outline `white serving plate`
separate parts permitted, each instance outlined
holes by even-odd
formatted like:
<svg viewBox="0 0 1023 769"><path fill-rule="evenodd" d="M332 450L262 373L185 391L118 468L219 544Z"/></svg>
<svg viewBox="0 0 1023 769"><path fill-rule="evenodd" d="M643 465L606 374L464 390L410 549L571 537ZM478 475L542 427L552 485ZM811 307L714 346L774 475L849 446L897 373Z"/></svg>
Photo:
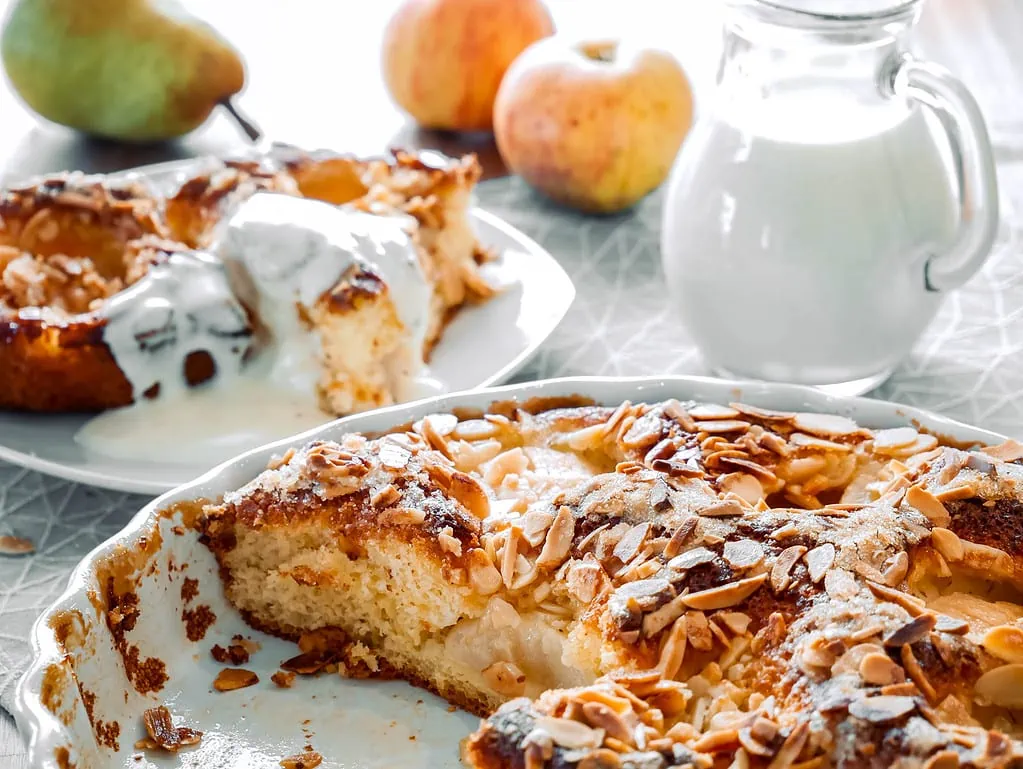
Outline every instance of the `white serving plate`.
<svg viewBox="0 0 1023 769"><path fill-rule="evenodd" d="M160 523L164 536L151 561L157 568L139 581L141 616L129 639L144 656L158 656L167 663L169 680L160 693L140 696L127 683L119 655L113 650L106 624L98 619L87 594L96 588L95 564L121 547L134 548L158 519L157 512L178 501L215 497L244 484L260 473L271 456L313 438L335 438L349 431L383 431L431 413L461 407L482 409L495 401L581 394L603 405L674 398L721 402L738 400L768 408L843 414L870 428L913 424L956 442L993 444L1004 437L910 407L860 398L840 398L799 386L743 383L694 377L666 378L581 378L553 380L443 396L345 418L303 434L253 450L146 505L122 532L93 551L75 571L63 596L43 614L33 629L34 661L17 688L14 714L29 746L30 766L36 769L65 769L55 757L65 748L77 769L111 769L115 767L216 767L220 769L273 769L282 757L295 753L308 741L324 756L324 767L455 769L459 766L458 744L474 727L477 720L461 712L450 713L440 699L404 684L344 680L336 676L297 680L293 689L279 690L267 681L281 660L293 655L295 647L248 629L223 599L214 559L192 534L172 535L170 519ZM205 731L200 747L171 756L134 758L133 742L142 736L141 711L163 703L186 725ZM208 656L213 643L223 644L240 631L264 644L246 667L260 674L257 686L225 694L214 693L209 686L219 667ZM81 688L95 695L94 717L120 725L120 749L97 748L78 688L71 684L63 692L58 718L44 703L44 679L49 668L69 682L72 670ZM200 643L188 642L181 619L180 581L184 575L199 580L199 596L192 602L208 604L219 618ZM92 626L82 649L64 650L49 625L54 617L77 610ZM185 574L167 570L168 560L189 565Z"/></svg>
<svg viewBox="0 0 1023 769"><path fill-rule="evenodd" d="M454 392L501 383L522 367L563 318L575 296L573 284L558 262L532 239L499 218L480 209L472 209L472 223L480 241L502 255L484 269L504 290L489 301L463 309L445 330L430 360L430 375L441 383L444 392ZM0 411L0 459L66 479L123 491L159 494L195 478L209 469L209 462L177 464L111 458L79 446L73 438L90 415L72 414L44 415ZM137 169L131 172L162 188L188 171L195 172L203 161L182 161Z"/></svg>

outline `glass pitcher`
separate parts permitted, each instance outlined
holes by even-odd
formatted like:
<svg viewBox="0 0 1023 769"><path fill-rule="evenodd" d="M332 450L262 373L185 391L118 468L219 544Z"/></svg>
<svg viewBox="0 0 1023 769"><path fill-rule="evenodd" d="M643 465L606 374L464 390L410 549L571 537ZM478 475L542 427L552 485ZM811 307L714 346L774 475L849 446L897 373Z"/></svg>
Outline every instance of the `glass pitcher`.
<svg viewBox="0 0 1023 769"><path fill-rule="evenodd" d="M662 232L662 256L670 290L681 317L712 370L721 375L810 384L848 395L867 391L882 382L910 350L936 312L943 293L962 284L979 269L991 249L998 229L998 195L991 148L980 110L964 86L939 67L918 60L908 53L910 33L919 15L921 0L734 0L726 4L725 39L715 103L694 126L679 155L669 183Z"/></svg>

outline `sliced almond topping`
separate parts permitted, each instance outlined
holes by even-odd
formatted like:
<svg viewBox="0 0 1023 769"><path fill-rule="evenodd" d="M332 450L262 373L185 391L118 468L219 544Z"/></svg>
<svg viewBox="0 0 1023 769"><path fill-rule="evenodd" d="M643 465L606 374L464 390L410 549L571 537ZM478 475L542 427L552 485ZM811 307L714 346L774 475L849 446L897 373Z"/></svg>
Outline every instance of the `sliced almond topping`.
<svg viewBox="0 0 1023 769"><path fill-rule="evenodd" d="M700 404L689 409L688 413L690 417L696 420L730 420L737 417L741 414L736 408L714 404Z"/></svg>
<svg viewBox="0 0 1023 769"><path fill-rule="evenodd" d="M677 596L667 603L643 617L643 632L645 636L650 637L656 634L673 622L685 612L687 608L681 596Z"/></svg>
<svg viewBox="0 0 1023 769"><path fill-rule="evenodd" d="M937 698L937 693L918 661L913 652L911 646L907 643L901 647L900 655L903 667L909 677L930 703L934 703Z"/></svg>
<svg viewBox="0 0 1023 769"><path fill-rule="evenodd" d="M891 723L904 717L916 710L916 704L912 697L904 696L882 695L881 696L867 697L855 700L849 704L849 714L855 717L876 724Z"/></svg>
<svg viewBox="0 0 1023 769"><path fill-rule="evenodd" d="M715 420L697 421L696 424L698 431L711 434L723 434L746 431L752 424L742 420L723 419L721 420Z"/></svg>
<svg viewBox="0 0 1023 769"><path fill-rule="evenodd" d="M753 568L763 562L765 555L762 544L754 540L744 539L742 540L725 542L723 552L723 559L735 570L745 570Z"/></svg>
<svg viewBox="0 0 1023 769"><path fill-rule="evenodd" d="M915 508L932 522L935 526L946 527L951 521L951 517L943 503L918 483L907 490L904 498L904 502Z"/></svg>
<svg viewBox="0 0 1023 769"><path fill-rule="evenodd" d="M306 752L287 757L280 761L279 765L285 769L314 769L322 763L322 757L318 752L312 751L306 751Z"/></svg>
<svg viewBox="0 0 1023 769"><path fill-rule="evenodd" d="M457 557L461 556L462 552L462 545L460 540L453 536L453 531L452 527L448 526L442 529L438 534L438 543L442 551L449 553Z"/></svg>
<svg viewBox="0 0 1023 769"><path fill-rule="evenodd" d="M510 662L499 661L492 664L482 671L482 675L488 686L499 694L509 697L515 697L522 696L525 691L526 676L519 667Z"/></svg>
<svg viewBox="0 0 1023 769"><path fill-rule="evenodd" d="M671 559L667 564L669 568L679 570L688 570L700 565L711 562L715 559L715 555L713 551L703 547L696 547L677 556Z"/></svg>
<svg viewBox="0 0 1023 769"><path fill-rule="evenodd" d="M35 549L34 543L30 540L26 538L9 535L0 535L0 555L7 556L25 555L33 553Z"/></svg>
<svg viewBox="0 0 1023 769"><path fill-rule="evenodd" d="M770 535L771 538L777 541L781 541L783 540L799 534L799 528L794 523L790 522L774 530Z"/></svg>
<svg viewBox="0 0 1023 769"><path fill-rule="evenodd" d="M749 503L754 504L765 497L765 493L762 484L754 475L743 472L736 472L722 476L719 481L721 492L725 494L734 494ZM701 514L708 515L705 509ZM741 513L727 513L729 514L742 514ZM745 463L751 465L754 463Z"/></svg>
<svg viewBox="0 0 1023 769"><path fill-rule="evenodd" d="M741 746L750 754L766 758L774 755L774 750L758 740L751 734L751 730L749 727L738 730L738 740Z"/></svg>
<svg viewBox="0 0 1023 769"><path fill-rule="evenodd" d="M213 687L218 691L223 692L230 691L255 685L259 680L257 674L249 670L238 668L225 668L219 672L213 683Z"/></svg>
<svg viewBox="0 0 1023 769"><path fill-rule="evenodd" d="M685 616L687 642L695 649L702 651L708 651L713 648L714 643L714 639L709 627L709 624L705 614L701 611L690 611Z"/></svg>
<svg viewBox="0 0 1023 769"><path fill-rule="evenodd" d="M670 559L674 557L680 553L686 541L696 528L700 519L696 516L689 516L684 518L667 543L663 551L664 557Z"/></svg>
<svg viewBox="0 0 1023 769"><path fill-rule="evenodd" d="M628 744L633 741L633 731L630 724L626 722L621 713L601 702L590 701L582 705L583 715L592 727L599 729L603 729L608 736ZM631 707L627 712L631 712Z"/></svg>
<svg viewBox="0 0 1023 769"><path fill-rule="evenodd" d="M699 737L691 746L693 750L702 753L709 753L724 752L733 747L738 743L739 735L737 729L732 728L730 729L720 729L716 731L708 732Z"/></svg>
<svg viewBox="0 0 1023 769"><path fill-rule="evenodd" d="M577 721L546 716L542 716L536 719L536 727L549 735L554 742L561 747L574 750L587 748L596 749L600 747L603 742L604 734L602 730L595 730Z"/></svg>
<svg viewBox="0 0 1023 769"><path fill-rule="evenodd" d="M829 543L825 543L814 548L805 553L804 557L811 582L816 584L821 581L832 566L834 562L836 554L836 550L833 544Z"/></svg>
<svg viewBox="0 0 1023 769"><path fill-rule="evenodd" d="M663 407L663 412L666 417L674 421L687 433L695 433L697 430L694 420L676 399L669 399Z"/></svg>
<svg viewBox="0 0 1023 769"><path fill-rule="evenodd" d="M856 434L862 432L861 428L851 419L837 415L810 413L797 413L792 421L796 429L803 432L825 437L839 437Z"/></svg>
<svg viewBox="0 0 1023 769"><path fill-rule="evenodd" d="M389 440L384 440L380 445L379 453L378 457L381 464L394 469L402 469L407 465L412 455L409 450Z"/></svg>
<svg viewBox="0 0 1023 769"><path fill-rule="evenodd" d="M673 624L661 651L657 668L665 679L673 679L683 663L687 642L685 617L680 617Z"/></svg>
<svg viewBox="0 0 1023 769"><path fill-rule="evenodd" d="M1007 462L1012 462L1023 458L1023 444L1011 439L1007 439L1006 441L995 446L986 447L980 450L985 454L993 458Z"/></svg>
<svg viewBox="0 0 1023 769"><path fill-rule="evenodd" d="M925 609L925 604L918 599L904 592L870 581L867 584L871 591L878 597L882 599L896 604L900 606L904 609L913 617L920 615Z"/></svg>
<svg viewBox="0 0 1023 769"><path fill-rule="evenodd" d="M516 526L511 526L506 531L506 535L504 547L502 552L500 569L502 579L506 587L510 587L515 577L517 562L519 537L521 533L521 529Z"/></svg>
<svg viewBox="0 0 1023 769"><path fill-rule="evenodd" d="M273 455L267 465L267 469L271 470L275 470L289 463L294 457L296 453L296 449L292 446L282 455Z"/></svg>
<svg viewBox="0 0 1023 769"><path fill-rule="evenodd" d="M957 618L953 618L946 615L938 615L937 622L935 628L935 632L946 633L956 635L966 635L969 631L969 623L964 620Z"/></svg>
<svg viewBox="0 0 1023 769"><path fill-rule="evenodd" d="M983 704L989 704L997 707L1014 708L1023 708L1023 664L1015 663L1002 666L989 671L980 677L977 681L974 689L976 698Z"/></svg>
<svg viewBox="0 0 1023 769"><path fill-rule="evenodd" d="M572 563L567 574L566 581L569 593L583 604L589 604L595 597L601 581L603 570L597 563L583 560Z"/></svg>
<svg viewBox="0 0 1023 769"><path fill-rule="evenodd" d="M548 531L544 545L536 561L537 567L546 568L559 566L567 556L571 547L575 532L575 520L570 508L562 505Z"/></svg>
<svg viewBox="0 0 1023 769"><path fill-rule="evenodd" d="M744 635L747 631L751 622L749 615L739 612L729 612L723 611L714 615L714 618L724 623L733 634L740 636Z"/></svg>
<svg viewBox="0 0 1023 769"><path fill-rule="evenodd" d="M766 573L683 596L684 603L691 608L705 611L726 608L738 604L754 593L767 579Z"/></svg>
<svg viewBox="0 0 1023 769"><path fill-rule="evenodd" d="M919 433L913 427L900 427L896 428L884 429L874 432L874 448L877 453L884 454L889 453L893 450L913 445L919 437Z"/></svg>
<svg viewBox="0 0 1023 769"><path fill-rule="evenodd" d="M554 520L554 515L546 511L535 510L526 513L522 520L522 536L528 542L531 547L536 547L541 545L545 540L547 531L550 527Z"/></svg>
<svg viewBox="0 0 1023 769"><path fill-rule="evenodd" d="M977 488L972 482L946 488L939 491L935 494L936 498L943 503L975 497L977 493Z"/></svg>
<svg viewBox="0 0 1023 769"><path fill-rule="evenodd" d="M296 677L296 672L280 670L271 675L271 681L280 688L290 688L293 684Z"/></svg>
<svg viewBox="0 0 1023 769"><path fill-rule="evenodd" d="M733 402L729 404L735 410L747 416L766 421L775 421L788 422L793 420L796 416L796 412L781 411L757 407L742 403Z"/></svg>
<svg viewBox="0 0 1023 769"><path fill-rule="evenodd" d="M882 686L903 682L904 678L903 670L889 658L887 654L872 652L865 655L861 660L858 671L861 678L869 685Z"/></svg>
<svg viewBox="0 0 1023 769"><path fill-rule="evenodd" d="M703 508L699 510L699 515L707 517L719 517L742 516L745 512L744 507L736 500L726 499Z"/></svg>
<svg viewBox="0 0 1023 769"><path fill-rule="evenodd" d="M773 590L777 593L782 592L788 588L791 579L790 572L799 559L807 552L807 547L800 545L794 545L783 550L776 558L770 572L771 584Z"/></svg>
<svg viewBox="0 0 1023 769"><path fill-rule="evenodd" d="M839 443L815 436L797 432L789 436L789 442L793 447L800 448L821 449L819 450L847 453L853 449L850 445Z"/></svg>
<svg viewBox="0 0 1023 769"><path fill-rule="evenodd" d="M843 569L831 569L826 573L824 581L826 591L830 597L836 600L850 600L858 594L859 588L853 575L849 572Z"/></svg>
<svg viewBox="0 0 1023 769"><path fill-rule="evenodd" d="M617 559L623 563L627 563L633 559L645 543L649 535L651 527L649 523L643 523L632 527L626 532L614 547L613 554Z"/></svg>
<svg viewBox="0 0 1023 769"><path fill-rule="evenodd" d="M392 484L388 484L372 493L370 497L370 502L373 507L378 508L386 508L398 502L401 498L401 494L397 488Z"/></svg>
<svg viewBox="0 0 1023 769"><path fill-rule="evenodd" d="M468 569L470 582L475 591L482 595L491 595L500 589L502 582L502 575L491 561L484 550L477 548L468 551Z"/></svg>
<svg viewBox="0 0 1023 769"><path fill-rule="evenodd" d="M788 769L793 766L807 742L810 733L809 724L803 720L788 735L772 761L768 765L768 769Z"/></svg>
<svg viewBox="0 0 1023 769"><path fill-rule="evenodd" d="M986 632L981 643L985 650L1002 660L1009 663L1023 663L1023 631L1020 627L1009 625L1000 625L992 628Z"/></svg>
<svg viewBox="0 0 1023 769"><path fill-rule="evenodd" d="M451 477L451 483L446 492L460 503L476 518L482 520L488 517L490 513L490 501L486 492L480 484L473 476L456 470Z"/></svg>
<svg viewBox="0 0 1023 769"><path fill-rule="evenodd" d="M952 750L942 750L930 756L924 765L923 769L959 769L960 765L959 754Z"/></svg>
<svg viewBox="0 0 1023 769"><path fill-rule="evenodd" d="M909 566L909 556L905 551L901 551L886 561L882 574L884 584L890 587L895 587L903 582L908 572Z"/></svg>
<svg viewBox="0 0 1023 769"><path fill-rule="evenodd" d="M964 549L963 544L958 535L946 528L936 527L931 530L931 542L934 547L947 561L955 563L962 560L964 556Z"/></svg>

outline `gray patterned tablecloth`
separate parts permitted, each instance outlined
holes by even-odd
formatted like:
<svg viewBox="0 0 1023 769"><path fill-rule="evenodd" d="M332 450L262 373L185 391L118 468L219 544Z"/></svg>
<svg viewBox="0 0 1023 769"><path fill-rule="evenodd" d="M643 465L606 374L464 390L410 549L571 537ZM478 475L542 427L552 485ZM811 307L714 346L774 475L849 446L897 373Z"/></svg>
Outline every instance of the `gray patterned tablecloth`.
<svg viewBox="0 0 1023 769"><path fill-rule="evenodd" d="M548 206L514 178L482 184L479 195L481 205L531 235L559 259L577 285L577 300L565 320L517 380L577 374L618 375L706 373L689 341L674 320L660 270L658 250L659 196L651 197L630 215L607 219L587 218ZM1006 224L1000 244L984 269L966 288L952 295L914 354L875 395L936 410L997 431L1023 436L1023 263L1017 229ZM16 679L29 660L28 633L35 618L61 592L74 565L93 547L119 530L147 499L143 497L84 487L0 463L0 532L30 538L38 550L32 557L0 557L0 706L10 703ZM1003 191L1023 191L1023 166L1001 164ZM1016 202L1006 193L1006 221L1015 221Z"/></svg>

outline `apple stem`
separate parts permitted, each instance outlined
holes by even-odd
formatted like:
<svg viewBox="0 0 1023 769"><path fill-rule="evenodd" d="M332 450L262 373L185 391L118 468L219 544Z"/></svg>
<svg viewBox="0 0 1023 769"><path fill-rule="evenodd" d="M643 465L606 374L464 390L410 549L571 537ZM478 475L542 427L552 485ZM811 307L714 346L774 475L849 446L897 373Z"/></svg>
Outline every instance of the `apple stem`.
<svg viewBox="0 0 1023 769"><path fill-rule="evenodd" d="M263 133L257 125L241 111L230 97L220 102L221 106L225 109L253 143L259 143L263 138Z"/></svg>

